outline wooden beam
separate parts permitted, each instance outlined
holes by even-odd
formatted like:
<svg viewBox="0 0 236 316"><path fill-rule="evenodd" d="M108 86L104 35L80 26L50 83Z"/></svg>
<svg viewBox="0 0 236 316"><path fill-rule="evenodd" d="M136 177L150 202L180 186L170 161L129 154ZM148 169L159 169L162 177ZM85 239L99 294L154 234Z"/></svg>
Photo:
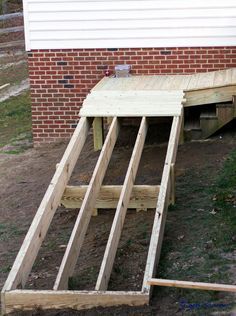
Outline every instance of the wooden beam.
<svg viewBox="0 0 236 316"><path fill-rule="evenodd" d="M132 155L130 161L124 182L114 218L109 237L105 252L101 266L96 285L95 290L107 290L108 285L118 245L127 210L132 190L138 169L139 164L148 128L147 119L143 116L140 126L138 134Z"/></svg>
<svg viewBox="0 0 236 316"><path fill-rule="evenodd" d="M156 210L152 232L151 237L148 254L144 276L142 291L145 292L150 293L150 285L146 282L153 277L154 277L156 266L159 260L164 232L165 223L166 219L168 206L170 197L170 182L171 164L175 163L178 145L179 137L181 126L182 116L174 117L171 129L165 162L162 177Z"/></svg>
<svg viewBox="0 0 236 316"><path fill-rule="evenodd" d="M187 101L184 105L186 107L200 105L214 103L226 102L230 102L232 99L232 95L235 95L236 87L236 85L230 85L221 87L205 89L193 90L186 90L185 93L185 97Z"/></svg>
<svg viewBox="0 0 236 316"><path fill-rule="evenodd" d="M100 306L106 307L110 306L127 305L134 306L147 305L149 301L149 295L140 292L122 291L108 291L104 292L88 291L68 291L36 290L13 290L15 291L6 292L5 297L6 307L3 314L9 313L18 310L24 311L29 310L34 310L38 308L43 309L72 309L77 310L88 309Z"/></svg>
<svg viewBox="0 0 236 316"><path fill-rule="evenodd" d="M104 138L103 122L103 118L101 117L95 117L93 121L93 132L94 146L94 150L96 151L101 150L102 146L103 146Z"/></svg>
<svg viewBox="0 0 236 316"><path fill-rule="evenodd" d="M68 283L68 279L73 273L83 242L93 211L97 197L99 193L105 173L109 163L120 129L118 119L114 118L102 149L96 165L91 179L83 201L82 205L75 224L60 267L54 286L54 290L58 290L67 289Z"/></svg>
<svg viewBox="0 0 236 316"><path fill-rule="evenodd" d="M156 207L157 199L159 191L159 185L134 185L133 188L128 206L128 208L132 209L148 209ZM122 185L105 185L102 186L95 204L95 208L100 209L116 209L122 189ZM61 202L66 208L80 208L87 190L88 186L67 186L63 195Z"/></svg>
<svg viewBox="0 0 236 316"><path fill-rule="evenodd" d="M194 282L170 280L153 278L147 281L149 285L154 285L172 287L184 288L193 289L206 290L217 291L236 292L236 285L217 284L213 283Z"/></svg>
<svg viewBox="0 0 236 316"><path fill-rule="evenodd" d="M8 84L5 84L1 86L0 85L0 90L1 90L9 86L10 84L11 83L6 83Z"/></svg>
<svg viewBox="0 0 236 316"><path fill-rule="evenodd" d="M18 284L23 288L25 284L41 245L44 239L56 210L61 200L64 191L71 174L85 142L90 126L89 122L87 118L81 118L78 124L56 171L45 194L22 245L7 279L2 291L9 291L17 288Z"/></svg>

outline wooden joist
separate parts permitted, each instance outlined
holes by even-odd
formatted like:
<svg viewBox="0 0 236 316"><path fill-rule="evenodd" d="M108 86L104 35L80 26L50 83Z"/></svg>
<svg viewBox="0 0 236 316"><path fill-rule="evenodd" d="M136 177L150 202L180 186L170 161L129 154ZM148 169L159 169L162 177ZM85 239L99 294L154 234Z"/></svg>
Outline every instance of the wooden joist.
<svg viewBox="0 0 236 316"><path fill-rule="evenodd" d="M133 188L128 206L129 209L139 209L146 208L148 209L156 207L157 199L159 191L159 185L134 185ZM122 189L122 185L105 185L102 186L97 199L94 207L97 209L116 209ZM67 186L63 195L61 202L61 204L67 208L80 208L82 204L88 186Z"/></svg>
<svg viewBox="0 0 236 316"><path fill-rule="evenodd" d="M107 290L108 284L114 261L123 226L125 218L128 205L135 180L142 152L144 145L147 132L148 128L147 120L144 116L141 122L136 141L130 161L124 182L113 222L110 233L105 252L98 277L95 289L104 291Z"/></svg>
<svg viewBox="0 0 236 316"><path fill-rule="evenodd" d="M54 290L62 290L67 289L69 276L72 276L83 242L93 211L97 197L99 193L105 173L109 163L119 132L120 126L117 118L114 118L106 138L96 165L91 179L84 198L80 211L77 218L61 264L59 270L54 286Z"/></svg>
<svg viewBox="0 0 236 316"><path fill-rule="evenodd" d="M170 287L174 287L192 289L206 290L217 291L236 292L236 285L219 284L213 283L198 282L182 281L171 280L163 279L159 279L153 278L147 281L148 284L153 286L153 285Z"/></svg>
<svg viewBox="0 0 236 316"><path fill-rule="evenodd" d="M158 199L152 232L151 237L149 248L142 289L143 292L150 292L150 286L147 281L153 277L154 277L156 266L159 260L161 249L167 212L171 191L171 167L173 163L175 163L178 145L179 137L181 126L182 116L174 117L172 124L169 140L165 162L162 177Z"/></svg>
<svg viewBox="0 0 236 316"><path fill-rule="evenodd" d="M15 290L13 291L4 293L6 305L5 313L9 313L18 310L24 311L32 309L34 310L38 308L43 309L77 309L75 310L88 309L100 306L106 307L111 306L125 305L136 306L148 304L149 300L149 295L140 292L122 291L108 291L104 292L90 291L64 291L42 290Z"/></svg>
<svg viewBox="0 0 236 316"><path fill-rule="evenodd" d="M71 139L59 165L55 173L45 194L22 245L7 279L2 291L4 292L16 289L19 284L23 288L25 284L41 245L44 239L56 210L59 204L68 181L85 142L90 126L89 120L86 118L82 118L79 123Z"/></svg>

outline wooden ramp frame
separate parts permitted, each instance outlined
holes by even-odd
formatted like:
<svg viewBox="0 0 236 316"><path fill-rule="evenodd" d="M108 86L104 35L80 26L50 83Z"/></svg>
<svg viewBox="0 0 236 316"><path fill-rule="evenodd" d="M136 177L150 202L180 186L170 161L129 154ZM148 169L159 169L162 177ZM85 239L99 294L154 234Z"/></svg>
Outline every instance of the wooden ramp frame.
<svg viewBox="0 0 236 316"><path fill-rule="evenodd" d="M131 158L128 167L123 186L101 186L118 136L120 129L120 117L114 116L104 143L98 138L102 147L99 157L88 186L70 187L67 184L83 147L92 123L99 125L100 118L90 115L82 117L60 162L35 216L1 293L2 313L6 314L18 309L25 310L39 308L48 309L52 308L57 309L67 308L78 309L86 309L98 306L129 305L133 306L148 304L151 293L151 286L155 284L173 286L173 281L153 279L160 255L168 206L170 202L174 202L174 169L183 113L181 102L183 96L183 92L171 93L169 104L178 102L171 111L171 106L165 115L173 116L173 119L163 172L160 186L138 186L134 185L148 129L148 116L163 115L163 107L159 112L158 107L153 108L154 104L160 100L160 95L156 93L149 103L149 115L143 117L143 112L138 113L142 118ZM152 232L142 287L139 291L109 291L108 286L127 210L130 207L139 209L156 208ZM79 207L80 209L76 220L52 290L24 290L28 277L57 208L61 203L68 207ZM94 208L116 208L116 210L107 244L94 291L71 291L67 290L69 277L73 275L74 270ZM176 286L186 286L186 282L179 283L175 281ZM119 103L115 110L119 114ZM141 109L145 100L138 105ZM166 99L168 102L168 92L166 92ZM120 98L121 102L123 97L121 94Z"/></svg>

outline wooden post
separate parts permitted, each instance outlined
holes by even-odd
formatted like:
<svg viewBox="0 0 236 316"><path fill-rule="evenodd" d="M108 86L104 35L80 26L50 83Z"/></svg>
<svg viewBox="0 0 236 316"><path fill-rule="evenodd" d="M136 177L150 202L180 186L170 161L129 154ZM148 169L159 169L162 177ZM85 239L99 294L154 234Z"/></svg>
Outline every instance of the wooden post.
<svg viewBox="0 0 236 316"><path fill-rule="evenodd" d="M104 138L103 120L103 118L101 117L95 117L93 121L93 132L94 146L94 150L96 151L101 150L102 146L103 146Z"/></svg>
<svg viewBox="0 0 236 316"><path fill-rule="evenodd" d="M173 205L175 204L175 165L173 162L171 165L171 170L170 174L171 180L171 191L170 204Z"/></svg>

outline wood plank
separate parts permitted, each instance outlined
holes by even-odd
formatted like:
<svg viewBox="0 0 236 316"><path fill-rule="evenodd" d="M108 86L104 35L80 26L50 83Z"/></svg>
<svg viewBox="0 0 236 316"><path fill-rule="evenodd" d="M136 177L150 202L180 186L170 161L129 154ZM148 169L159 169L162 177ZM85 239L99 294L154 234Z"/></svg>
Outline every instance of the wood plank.
<svg viewBox="0 0 236 316"><path fill-rule="evenodd" d="M174 117L171 129L165 162L162 177L155 216L149 248L145 271L143 282L142 291L149 293L150 291L150 285L146 282L154 276L157 264L159 260L161 249L164 232L165 223L167 214L168 204L170 197L170 184L171 164L175 163L177 151L180 132L181 126L182 116L180 117Z"/></svg>
<svg viewBox="0 0 236 316"><path fill-rule="evenodd" d="M95 290L106 290L107 288L115 257L123 226L132 190L135 180L142 152L144 145L147 132L148 128L147 119L143 116L140 126L138 134L134 148L127 171L120 197L113 222L105 252L101 266L96 285Z"/></svg>
<svg viewBox="0 0 236 316"><path fill-rule="evenodd" d="M107 168L119 133L120 126L117 118L114 118L108 133L96 165L91 179L87 190L79 213L77 218L61 264L59 270L54 286L54 290L66 289L68 285L68 279L73 273L83 242L86 233L92 214L97 197Z"/></svg>
<svg viewBox="0 0 236 316"><path fill-rule="evenodd" d="M102 146L103 146L104 138L103 122L103 118L101 117L95 117L93 121L93 131L94 149L96 151L101 150Z"/></svg>
<svg viewBox="0 0 236 316"><path fill-rule="evenodd" d="M8 84L5 84L1 86L0 85L0 90L2 90L10 85L10 83L6 83Z"/></svg>
<svg viewBox="0 0 236 316"><path fill-rule="evenodd" d="M14 263L10 273L3 288L3 292L12 290L17 288L18 284L24 287L40 247L44 239L56 210L59 204L68 181L85 142L90 126L90 124L87 118L81 118L70 141L58 167L52 179L34 218Z"/></svg>
<svg viewBox="0 0 236 316"><path fill-rule="evenodd" d="M219 284L213 283L196 282L182 281L160 279L153 278L147 281L149 285L154 285L172 287L184 288L193 289L206 290L217 291L236 292L236 285Z"/></svg>
<svg viewBox="0 0 236 316"><path fill-rule="evenodd" d="M187 101L184 105L185 107L188 106L193 106L207 104L214 103L227 102L232 101L232 95L236 94L236 85L233 86L229 85L231 86L220 87L216 88L199 90L195 91L185 91L185 97Z"/></svg>
<svg viewBox="0 0 236 316"><path fill-rule="evenodd" d="M159 185L134 185L133 188L128 206L131 210L132 208L137 209L146 208L148 209L156 207L157 199L159 191ZM95 209L109 209L116 208L118 203L122 188L122 186L116 186L106 185L102 186L95 204ZM87 190L88 186L67 186L63 195L61 202L66 208L80 208Z"/></svg>
<svg viewBox="0 0 236 316"><path fill-rule="evenodd" d="M38 308L47 310L48 309L72 309L76 310L89 309L95 307L101 306L105 307L122 305L139 306L148 304L149 300L149 295L140 292L124 291L109 291L105 292L87 291L60 291L44 290L40 291L26 290L13 290L15 291L6 292L5 295L6 309L2 312L9 313L18 310L24 311L29 310L34 310Z"/></svg>

